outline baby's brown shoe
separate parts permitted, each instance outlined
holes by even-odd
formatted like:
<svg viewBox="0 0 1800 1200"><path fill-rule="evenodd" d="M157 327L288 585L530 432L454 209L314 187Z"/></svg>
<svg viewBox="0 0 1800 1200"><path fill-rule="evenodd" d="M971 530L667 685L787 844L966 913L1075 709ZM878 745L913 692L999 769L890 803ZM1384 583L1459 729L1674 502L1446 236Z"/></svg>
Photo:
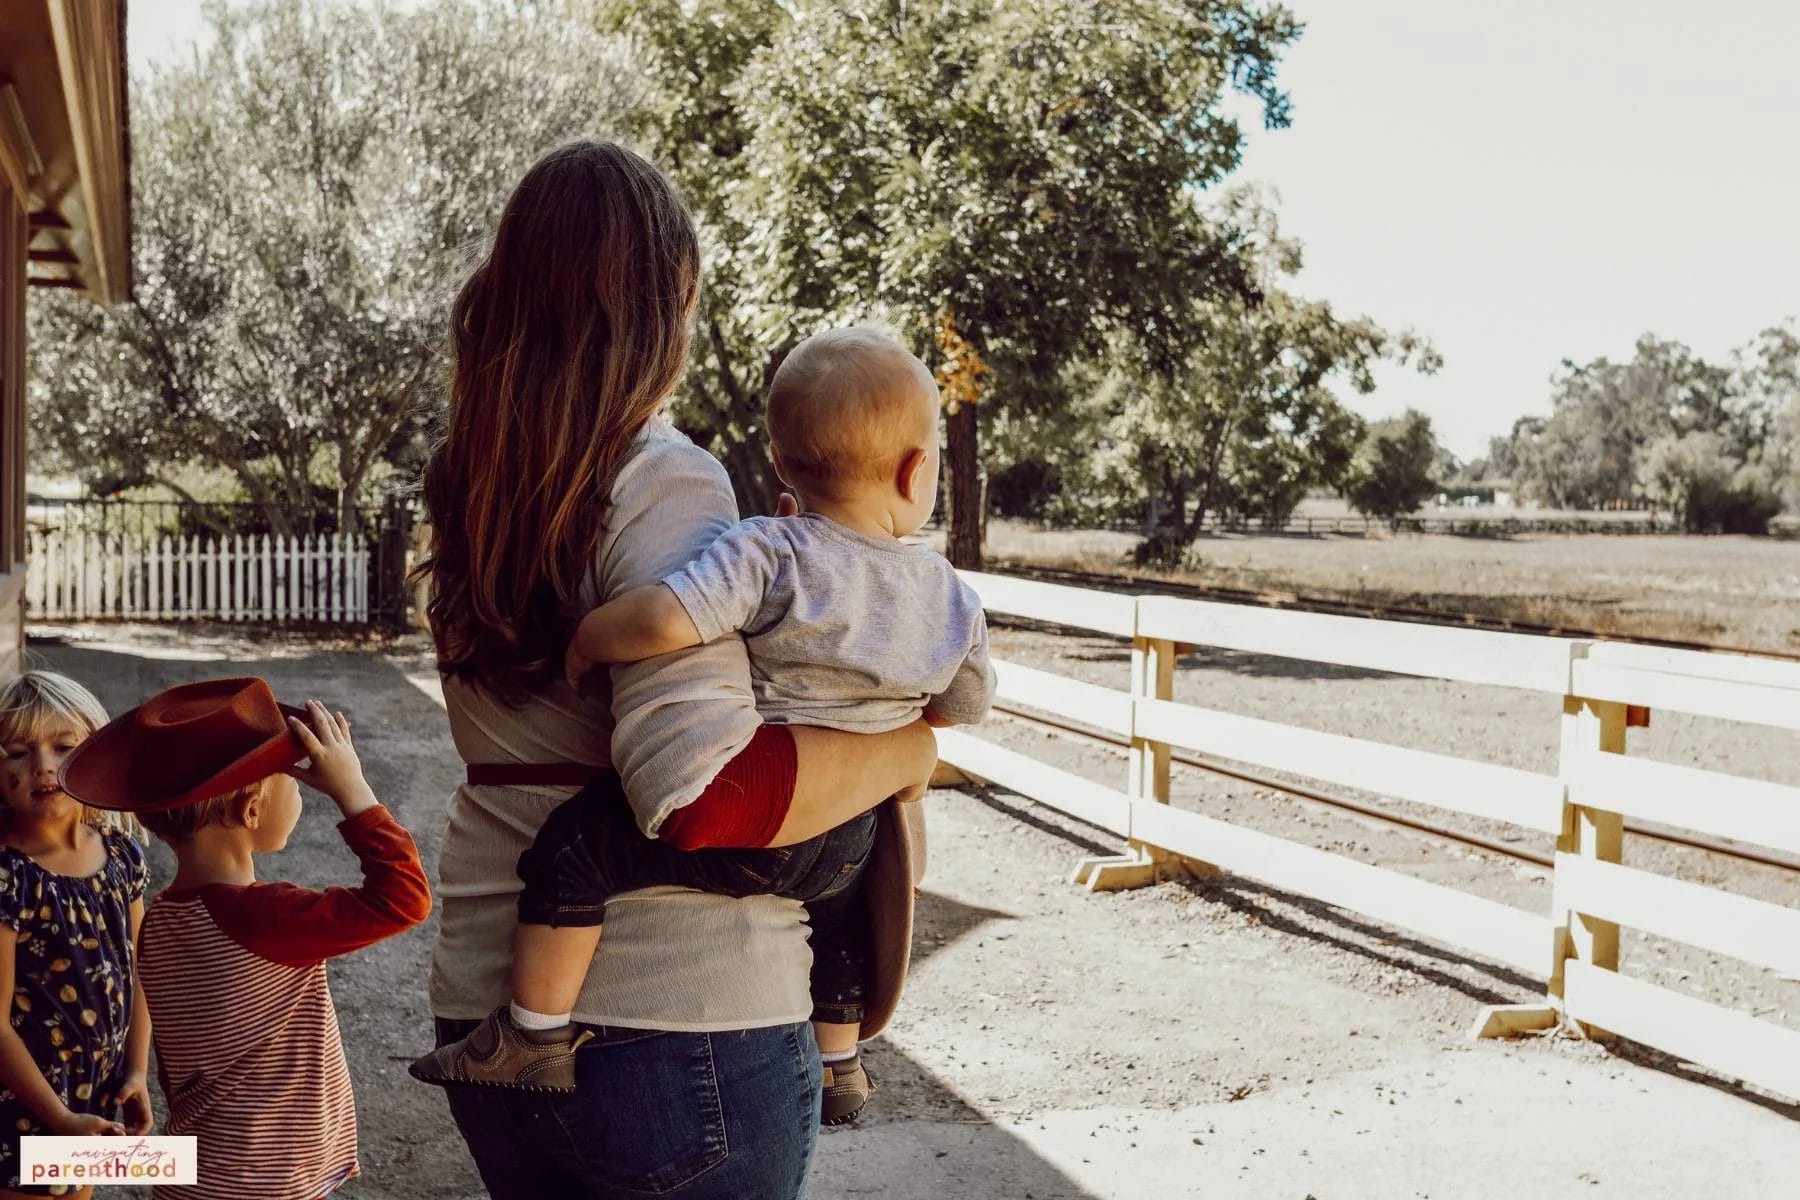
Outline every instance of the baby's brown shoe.
<svg viewBox="0 0 1800 1200"><path fill-rule="evenodd" d="M513 1023L505 1005L488 1015L466 1037L443 1046L413 1062L408 1069L413 1078L439 1086L469 1084L560 1092L573 1091L576 1085L576 1052L594 1033L571 1024L564 1038L544 1042L528 1036Z"/></svg>
<svg viewBox="0 0 1800 1200"><path fill-rule="evenodd" d="M858 1119L875 1088L874 1081L862 1064L859 1054L847 1059L824 1064L823 1092L821 1110L821 1124L825 1126L838 1126L851 1123Z"/></svg>

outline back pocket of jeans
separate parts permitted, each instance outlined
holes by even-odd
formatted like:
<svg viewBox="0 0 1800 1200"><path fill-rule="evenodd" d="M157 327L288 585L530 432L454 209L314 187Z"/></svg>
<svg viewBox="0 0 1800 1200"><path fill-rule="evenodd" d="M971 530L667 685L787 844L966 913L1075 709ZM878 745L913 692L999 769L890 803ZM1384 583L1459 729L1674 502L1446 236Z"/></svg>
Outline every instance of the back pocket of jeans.
<svg viewBox="0 0 1800 1200"><path fill-rule="evenodd" d="M725 1160L728 1150L723 1111L710 1040L705 1034L659 1032L647 1036L592 1043L581 1051L576 1092L557 1099L556 1110L574 1150L595 1182L623 1194L656 1196L675 1191Z"/></svg>

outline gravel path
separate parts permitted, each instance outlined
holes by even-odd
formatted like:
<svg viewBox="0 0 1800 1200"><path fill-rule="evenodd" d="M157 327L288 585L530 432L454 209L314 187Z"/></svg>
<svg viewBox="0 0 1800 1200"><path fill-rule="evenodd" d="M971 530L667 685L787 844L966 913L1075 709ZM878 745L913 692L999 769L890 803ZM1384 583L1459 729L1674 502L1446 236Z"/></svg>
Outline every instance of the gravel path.
<svg viewBox="0 0 1800 1200"><path fill-rule="evenodd" d="M869 1053L882 1089L865 1125L824 1138L813 1200L879 1195L897 1200L1077 1200L1147 1196L1376 1197L1771 1196L1791 1187L1800 1110L1750 1098L1674 1064L1556 1038L1469 1046L1461 1035L1479 1004L1528 998L1529 983L1307 902L1230 878L1093 897L1064 882L1074 858L1099 848L1085 831L1014 798L934 792L932 872L921 900L915 978L897 1022ZM40 659L89 683L115 712L170 683L228 673L263 673L285 697L319 696L351 713L370 780L435 864L445 803L458 775L441 710L429 694L430 664L416 642L382 652L273 637L114 628L35 648ZM360 1106L365 1174L342 1194L369 1199L482 1195L439 1094L407 1079L403 1063L430 1043L423 982L434 930L429 926L333 964L332 977ZM317 886L351 879L354 865L317 800L270 873ZM1277 678L1278 686L1318 690L1320 714L1366 702L1323 681ZM1084 670L1122 672L1112 646L1079 644ZM1197 787L1191 802L1235 805L1245 816L1282 807L1257 796L1207 798ZM1542 897L1542 886L1501 868L1497 896ZM1362 828L1318 837L1357 840L1379 860L1391 849L1383 835ZM168 856L157 849L153 887L168 879ZM1494 864L1470 858L1460 870L1486 878ZM1001 653L1020 658L1029 648L1005 633Z"/></svg>

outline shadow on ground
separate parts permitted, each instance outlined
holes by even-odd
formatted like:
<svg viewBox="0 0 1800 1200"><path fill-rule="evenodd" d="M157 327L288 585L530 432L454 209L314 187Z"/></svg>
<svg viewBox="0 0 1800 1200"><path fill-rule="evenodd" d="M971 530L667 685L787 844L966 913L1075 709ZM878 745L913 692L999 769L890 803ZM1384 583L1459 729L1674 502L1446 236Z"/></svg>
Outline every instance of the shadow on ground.
<svg viewBox="0 0 1800 1200"><path fill-rule="evenodd" d="M285 701L319 698L349 715L366 775L375 791L414 835L434 883L446 801L462 775L441 706L407 678L408 670L429 671L428 662L407 663L364 649L312 649L293 638L259 643L254 634L96 629L91 638L39 640L30 647L32 664L67 673L91 688L115 716L168 685L224 675L261 674ZM363 1175L342 1194L367 1200L478 1197L484 1193L439 1092L410 1080L404 1065L432 1045L425 984L436 925L435 915L426 926L331 964L331 981L358 1101ZM873 1152L883 1139L909 1140L908 1122L977 1127L991 1124L977 1109L907 1054L877 1038L869 1053L883 1090L877 1117L833 1149L834 1133L823 1137L814 1200L882 1191L882 1180L857 1168L866 1156L891 1165L905 1155ZM330 803L308 790L305 813L287 849L263 866L263 873L314 887L355 882L355 862L337 837ZM1011 1136L982 1139L983 1170L1017 1182L1016 1195L1045 1200L1087 1200L1091 1195ZM916 961L1004 914L925 893L920 900L916 930ZM172 859L162 846L151 848L153 892L172 875ZM131 1190L107 1193L138 1200ZM157 1113L168 1110L159 1093Z"/></svg>

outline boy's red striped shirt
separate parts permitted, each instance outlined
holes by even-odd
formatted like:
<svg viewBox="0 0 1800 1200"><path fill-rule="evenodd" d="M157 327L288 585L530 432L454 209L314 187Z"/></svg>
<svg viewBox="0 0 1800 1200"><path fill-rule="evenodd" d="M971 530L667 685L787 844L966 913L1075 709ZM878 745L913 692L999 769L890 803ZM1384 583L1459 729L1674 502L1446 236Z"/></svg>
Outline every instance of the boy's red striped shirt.
<svg viewBox="0 0 1800 1200"><path fill-rule="evenodd" d="M140 936L139 977L148 1001L160 1078L170 1109L164 1132L197 1136L199 1183L166 1193L176 1200L315 1200L358 1171L354 1101L324 960L373 944L424 920L432 907L429 889L413 840L382 806L340 822L338 829L362 863L363 885L318 891L284 883L221 885L159 894L146 914Z"/></svg>

